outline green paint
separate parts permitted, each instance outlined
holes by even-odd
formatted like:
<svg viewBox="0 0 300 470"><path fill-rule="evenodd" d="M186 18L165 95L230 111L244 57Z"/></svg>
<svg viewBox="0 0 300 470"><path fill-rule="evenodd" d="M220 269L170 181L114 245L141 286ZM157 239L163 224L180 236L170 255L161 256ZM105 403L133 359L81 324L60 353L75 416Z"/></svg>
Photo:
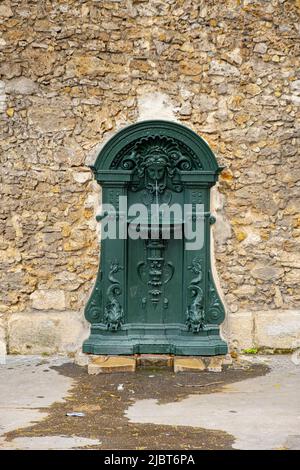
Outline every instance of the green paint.
<svg viewBox="0 0 300 470"><path fill-rule="evenodd" d="M116 205L119 195L127 196L129 205L141 202L149 207L157 201L161 204L204 204L205 232L204 247L196 251L186 251L184 239L151 239L103 240L101 244L101 262L95 286L85 310L85 316L91 324L91 336L84 342L83 352L101 354L166 353L181 355L214 355L227 353L227 345L219 336L219 326L224 319L224 308L218 295L211 272L210 249L210 226L215 220L210 213L210 188L214 185L221 170L214 155L204 140L188 128L173 122L161 121L145 121L128 127L117 133L101 150L92 169L97 181L102 187L102 202ZM173 219L172 230L186 221ZM160 230L165 221L161 213L158 218ZM117 217L125 216L130 223L129 215L118 213ZM102 213L98 220L107 215Z"/></svg>

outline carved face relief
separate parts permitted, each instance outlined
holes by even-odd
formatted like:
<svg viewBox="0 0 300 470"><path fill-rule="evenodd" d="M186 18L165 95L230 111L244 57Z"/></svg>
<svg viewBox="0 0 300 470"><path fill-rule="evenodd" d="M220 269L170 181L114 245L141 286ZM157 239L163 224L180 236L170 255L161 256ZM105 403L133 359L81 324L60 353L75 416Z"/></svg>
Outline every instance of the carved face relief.
<svg viewBox="0 0 300 470"><path fill-rule="evenodd" d="M161 194L168 188L179 193L182 189L182 185L180 181L180 170L189 171L195 166L195 162L192 157L181 148L176 140L165 136L150 136L141 139L135 143L134 147L123 158L121 162L121 168L128 170L133 170L133 176L131 188L134 192L145 188L148 192L152 193L156 191Z"/></svg>
<svg viewBox="0 0 300 470"><path fill-rule="evenodd" d="M165 172L165 167L158 161L159 162L155 162L149 166L146 170L146 174L150 180L159 182L160 181L163 179Z"/></svg>
<svg viewBox="0 0 300 470"><path fill-rule="evenodd" d="M142 166L145 178L145 186L151 193L156 192L161 193L165 190L166 186L166 173L168 169L168 165L167 156L165 156L159 152L153 151L147 158Z"/></svg>

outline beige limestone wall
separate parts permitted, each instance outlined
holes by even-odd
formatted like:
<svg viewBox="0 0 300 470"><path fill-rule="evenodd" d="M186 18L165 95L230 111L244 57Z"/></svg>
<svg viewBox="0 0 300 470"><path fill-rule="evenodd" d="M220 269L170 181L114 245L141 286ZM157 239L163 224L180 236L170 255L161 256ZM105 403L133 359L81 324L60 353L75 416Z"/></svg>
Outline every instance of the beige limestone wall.
<svg viewBox="0 0 300 470"><path fill-rule="evenodd" d="M85 163L94 158L95 151L117 130L127 124L151 117L176 120L192 128L207 140L221 164L227 166L213 195L213 206L218 219L214 229L215 250L214 261L221 293L226 304L227 316L222 332L232 346L242 349L254 347L287 349L297 347L300 340L300 270L300 166L298 153L299 133L297 118L300 100L299 55L299 0L252 1L248 0L194 1L190 0L30 1L4 0L0 6L0 134L1 144L0 277L0 345L15 353L70 351L77 349L89 329L83 318L83 309L97 272L99 246L95 220L100 194Z"/></svg>

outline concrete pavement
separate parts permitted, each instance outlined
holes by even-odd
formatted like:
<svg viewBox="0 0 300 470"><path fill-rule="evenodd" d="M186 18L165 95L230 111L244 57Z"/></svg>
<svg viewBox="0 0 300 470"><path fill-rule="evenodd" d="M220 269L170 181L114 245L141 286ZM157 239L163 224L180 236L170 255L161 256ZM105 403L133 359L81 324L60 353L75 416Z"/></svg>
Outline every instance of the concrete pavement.
<svg viewBox="0 0 300 470"><path fill-rule="evenodd" d="M9 356L5 365L0 365L0 449L71 449L95 446L101 448L114 443L109 425L115 419L119 426L118 445L122 448L123 432L127 432L127 448L143 445L136 436L137 431L148 436L149 425L154 425L169 439L168 426L174 439L168 448L178 448L183 439L179 435L180 428L188 446L195 429L201 430L202 449L205 444L206 435L214 431L216 449L221 441L218 432L224 436L228 435L236 449L300 449L300 365L293 363L290 356L260 356L246 359L253 362L266 364L271 368L269 373L248 378L245 371L229 382L227 377L233 372L188 374L167 372L166 375L155 371L132 374L113 374L109 377L89 377L86 370L74 365L71 359L65 357ZM59 406L58 420L65 424L56 428L62 433L50 431L48 418L55 410ZM87 409L85 418L64 418L70 409L69 403L80 409ZM26 432L26 427L35 423L36 435ZM19 431L8 441L5 434L15 430ZM197 448L197 437L193 436L193 448ZM202 379L204 388L196 389ZM69 374L64 374L64 366L68 366ZM45 425L41 428L36 428L44 419ZM225 385L209 386L212 382ZM151 449L150 441L143 446ZM87 432L89 421L93 427ZM74 422L77 428L72 428Z"/></svg>
<svg viewBox="0 0 300 470"><path fill-rule="evenodd" d="M60 365L70 361L70 359L63 357L19 356L8 356L5 365L0 365L0 449L65 449L97 444L97 440L93 441L89 439L69 436L46 436L31 438L27 437L17 438L10 442L6 442L2 435L12 430L24 427L41 420L47 416L47 412L40 410L49 407L52 403L61 401L68 395L68 391L72 385L72 380L57 373L51 367Z"/></svg>
<svg viewBox="0 0 300 470"><path fill-rule="evenodd" d="M156 400L141 400L131 405L125 413L130 421L136 423L148 423L177 426L187 426L226 431L235 437L234 449L300 449L300 366L293 363L290 356L281 356L264 358L260 356L253 361L261 360L269 364L271 370L269 374L224 386L219 393L195 395L189 397L179 402L163 404L158 404Z"/></svg>

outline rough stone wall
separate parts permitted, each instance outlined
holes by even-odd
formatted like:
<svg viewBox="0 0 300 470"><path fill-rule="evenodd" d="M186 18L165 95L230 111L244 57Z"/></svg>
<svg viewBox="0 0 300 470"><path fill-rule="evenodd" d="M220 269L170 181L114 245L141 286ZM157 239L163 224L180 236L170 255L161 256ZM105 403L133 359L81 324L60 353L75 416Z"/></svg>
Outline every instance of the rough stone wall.
<svg viewBox="0 0 300 470"><path fill-rule="evenodd" d="M300 255L300 165L297 153L297 111L299 105L300 79L297 75L299 46L299 0L148 0L47 0L5 0L0 3L0 75L1 149L1 212L0 217L1 283L0 342L7 341L10 352L48 352L77 349L87 331L83 319L83 308L95 278L98 262L98 244L95 221L99 192L85 163L96 147L122 126L153 115L157 118L175 119L192 128L207 140L221 164L227 166L212 199L218 220L214 231L216 268L229 317L223 332L232 343L242 347L300 347Z"/></svg>

